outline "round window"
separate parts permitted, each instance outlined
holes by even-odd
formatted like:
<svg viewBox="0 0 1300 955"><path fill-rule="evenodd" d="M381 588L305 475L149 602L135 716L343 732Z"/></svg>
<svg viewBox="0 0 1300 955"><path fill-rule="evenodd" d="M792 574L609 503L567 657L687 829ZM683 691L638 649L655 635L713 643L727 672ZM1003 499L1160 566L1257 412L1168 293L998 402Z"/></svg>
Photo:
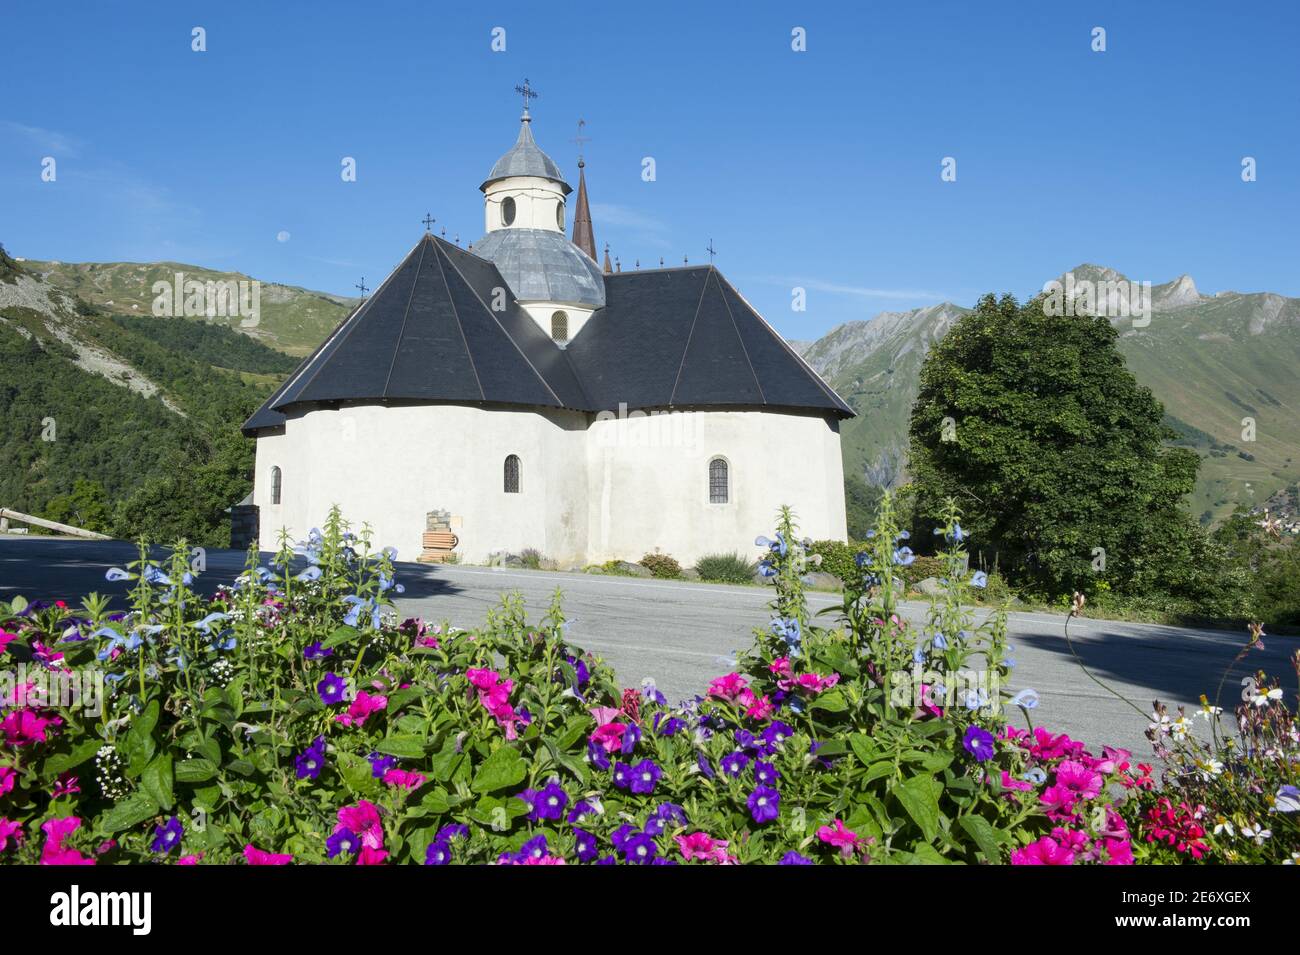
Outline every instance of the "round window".
<svg viewBox="0 0 1300 955"><path fill-rule="evenodd" d="M557 210L556 215L558 228L563 232L565 228L564 215L564 205L562 202L557 205Z"/></svg>
<svg viewBox="0 0 1300 955"><path fill-rule="evenodd" d="M506 197L502 203L502 218L504 225L509 226L515 221L516 212L516 204L513 197Z"/></svg>

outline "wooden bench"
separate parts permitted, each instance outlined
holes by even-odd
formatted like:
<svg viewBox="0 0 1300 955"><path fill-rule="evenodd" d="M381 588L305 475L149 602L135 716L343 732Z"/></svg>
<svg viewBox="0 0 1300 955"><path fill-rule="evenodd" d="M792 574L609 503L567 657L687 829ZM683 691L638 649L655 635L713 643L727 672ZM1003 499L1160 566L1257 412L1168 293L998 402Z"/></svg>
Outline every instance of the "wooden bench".
<svg viewBox="0 0 1300 955"><path fill-rule="evenodd" d="M458 536L449 531L431 531L423 533L422 538L423 553L416 559L420 562L433 563L440 563L448 561L459 542Z"/></svg>

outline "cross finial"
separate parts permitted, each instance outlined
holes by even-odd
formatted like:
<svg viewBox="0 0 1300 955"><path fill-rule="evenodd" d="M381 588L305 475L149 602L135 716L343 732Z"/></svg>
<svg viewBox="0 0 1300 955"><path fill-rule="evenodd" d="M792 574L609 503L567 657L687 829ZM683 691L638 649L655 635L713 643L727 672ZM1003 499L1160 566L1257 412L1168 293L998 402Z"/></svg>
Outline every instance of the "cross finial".
<svg viewBox="0 0 1300 955"><path fill-rule="evenodd" d="M354 286L356 288L360 290L363 299L365 298L365 294L369 289L365 286L364 281L364 275L358 284Z"/></svg>
<svg viewBox="0 0 1300 955"><path fill-rule="evenodd" d="M515 91L523 97L523 119L529 118L529 100L534 99L539 97L539 93L530 86L529 80L526 76L522 86L518 85L514 87Z"/></svg>
<svg viewBox="0 0 1300 955"><path fill-rule="evenodd" d="M432 224L437 220L426 212L426 216L421 220L425 226L426 233L430 233Z"/></svg>
<svg viewBox="0 0 1300 955"><path fill-rule="evenodd" d="M590 141L590 137L582 136L583 129L586 125L585 120L580 118L577 123L578 129L578 135L571 141L578 146L578 162L581 167L584 163L583 156L583 147L585 143Z"/></svg>
<svg viewBox="0 0 1300 955"><path fill-rule="evenodd" d="M708 245L705 250L709 253L710 259L710 263L712 266L716 251L712 245L711 237Z"/></svg>

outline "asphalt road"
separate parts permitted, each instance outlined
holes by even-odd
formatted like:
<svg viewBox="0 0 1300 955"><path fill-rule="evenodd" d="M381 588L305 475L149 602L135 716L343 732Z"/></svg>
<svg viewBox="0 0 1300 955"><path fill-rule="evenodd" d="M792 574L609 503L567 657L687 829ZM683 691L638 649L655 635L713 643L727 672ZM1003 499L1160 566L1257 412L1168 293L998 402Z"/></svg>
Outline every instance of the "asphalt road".
<svg viewBox="0 0 1300 955"><path fill-rule="evenodd" d="M749 644L753 628L767 625L769 592L764 589L520 570L400 564L398 578L407 591L397 602L401 613L470 628L479 625L504 592L519 591L532 615L542 616L556 587L562 588L571 641L606 658L625 685L636 685L648 675L671 700L700 694L710 678L727 671L726 657ZM1085 619L1073 620L1070 631L1076 650L1092 672L1147 711L1153 698L1195 709L1201 692L1211 695L1245 639L1245 634ZM1012 612L1008 624L1016 662L1011 689L1034 688L1042 698L1033 720L1098 747L1107 742L1147 755L1146 720L1087 678L1071 655L1063 636L1064 616ZM124 585L105 582L104 570L135 558L132 544L0 535L0 597L79 600L84 593L124 594ZM1256 652L1224 682L1223 706L1235 706L1242 676L1259 668L1282 677L1285 686L1295 685L1287 658L1300 642L1289 637L1266 637L1266 650ZM201 590L232 580L243 566L242 552L212 549ZM925 604L909 603L904 610L911 619L924 619ZM838 602L832 595L812 594L813 610Z"/></svg>

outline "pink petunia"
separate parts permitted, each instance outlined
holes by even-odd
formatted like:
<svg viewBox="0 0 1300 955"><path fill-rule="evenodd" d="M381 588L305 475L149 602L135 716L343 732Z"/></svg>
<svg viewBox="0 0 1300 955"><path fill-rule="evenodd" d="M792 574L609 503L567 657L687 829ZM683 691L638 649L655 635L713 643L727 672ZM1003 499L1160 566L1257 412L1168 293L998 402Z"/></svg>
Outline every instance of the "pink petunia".
<svg viewBox="0 0 1300 955"><path fill-rule="evenodd" d="M264 851L257 848L251 844L247 844L244 848L243 853L248 865L265 866L279 866L291 864L294 857L290 854L277 854Z"/></svg>
<svg viewBox="0 0 1300 955"><path fill-rule="evenodd" d="M782 678L788 678L794 675L793 673L789 657L781 657L774 660L768 667L769 671L775 675Z"/></svg>
<svg viewBox="0 0 1300 955"><path fill-rule="evenodd" d="M337 714L334 719L345 726L362 726L372 713L384 710L387 706L387 698L380 695L372 695L363 690L358 692L356 696L345 713Z"/></svg>
<svg viewBox="0 0 1300 955"><path fill-rule="evenodd" d="M1033 783L1027 780L1013 778L1006 769L1001 771L1001 782L1003 790L1025 791L1029 791L1033 789Z"/></svg>
<svg viewBox="0 0 1300 955"><path fill-rule="evenodd" d="M40 865L95 865L94 859L83 856L78 850L64 845L66 838L81 826L81 820L74 817L65 817L47 820L41 827L46 836L46 841L42 849Z"/></svg>
<svg viewBox="0 0 1300 955"><path fill-rule="evenodd" d="M6 631L2 628L0 628L0 653L6 653L7 645L18 637L18 634Z"/></svg>
<svg viewBox="0 0 1300 955"><path fill-rule="evenodd" d="M193 866L198 865L204 853L199 853L180 857L177 861L176 865L189 866Z"/></svg>
<svg viewBox="0 0 1300 955"><path fill-rule="evenodd" d="M405 788L412 791L427 783L427 777L419 773L396 769L390 769L384 774L382 781L389 786Z"/></svg>
<svg viewBox="0 0 1300 955"><path fill-rule="evenodd" d="M627 725L623 723L611 722L599 726L591 735L590 740L608 753L612 753L621 747Z"/></svg>
<svg viewBox="0 0 1300 955"><path fill-rule="evenodd" d="M769 719L776 710L768 696L759 697L749 689L745 689L741 694L739 699L740 705L744 706L746 716L761 721Z"/></svg>
<svg viewBox="0 0 1300 955"><path fill-rule="evenodd" d="M1063 760L1056 768L1056 783L1083 799L1091 799L1098 794L1104 781L1100 773L1092 770L1082 763L1074 760Z"/></svg>
<svg viewBox="0 0 1300 955"><path fill-rule="evenodd" d="M11 838L16 843L20 843L23 835L23 828L21 823L0 817L0 852L4 852L8 845Z"/></svg>
<svg viewBox="0 0 1300 955"><path fill-rule="evenodd" d="M1074 864L1075 854L1067 847L1062 845L1050 836L1045 836L1022 849L1011 852L1011 865L1070 865Z"/></svg>
<svg viewBox="0 0 1300 955"><path fill-rule="evenodd" d="M0 723L0 733L10 745L23 746L35 743L43 743L48 741L50 728L59 726L63 722L57 717L44 717L34 710L26 708L10 711Z"/></svg>
<svg viewBox="0 0 1300 955"><path fill-rule="evenodd" d="M611 707L592 707L588 709L598 725L615 721L617 717L621 714L621 710Z"/></svg>
<svg viewBox="0 0 1300 955"><path fill-rule="evenodd" d="M706 861L726 864L734 861L734 857L730 856L726 851L728 841L715 839L704 832L696 832L688 835L677 835L675 839L684 858L689 861L696 859Z"/></svg>
<svg viewBox="0 0 1300 955"><path fill-rule="evenodd" d="M357 857L357 865L381 865L385 863L389 854L385 849L363 845Z"/></svg>
<svg viewBox="0 0 1300 955"><path fill-rule="evenodd" d="M814 696L836 685L839 681L839 673L824 677L816 673L803 673L791 679L779 681L779 686L786 691L797 690Z"/></svg>
<svg viewBox="0 0 1300 955"><path fill-rule="evenodd" d="M6 795L14 789L17 775L13 768L6 766L0 766L0 796Z"/></svg>
<svg viewBox="0 0 1300 955"><path fill-rule="evenodd" d="M334 831L348 830L361 839L362 846L380 850L383 846L383 832L381 819L378 807L363 798L356 806L339 808L337 815L339 824Z"/></svg>
<svg viewBox="0 0 1300 955"><path fill-rule="evenodd" d="M817 835L820 840L838 849L845 858L851 856L858 846L860 839L856 833L847 829L844 822L837 818L833 820L833 826L823 826L818 829Z"/></svg>
<svg viewBox="0 0 1300 955"><path fill-rule="evenodd" d="M708 690L708 695L722 699L732 703L738 699L742 691L748 687L748 681L738 673L733 672L722 677L718 677L711 681Z"/></svg>

